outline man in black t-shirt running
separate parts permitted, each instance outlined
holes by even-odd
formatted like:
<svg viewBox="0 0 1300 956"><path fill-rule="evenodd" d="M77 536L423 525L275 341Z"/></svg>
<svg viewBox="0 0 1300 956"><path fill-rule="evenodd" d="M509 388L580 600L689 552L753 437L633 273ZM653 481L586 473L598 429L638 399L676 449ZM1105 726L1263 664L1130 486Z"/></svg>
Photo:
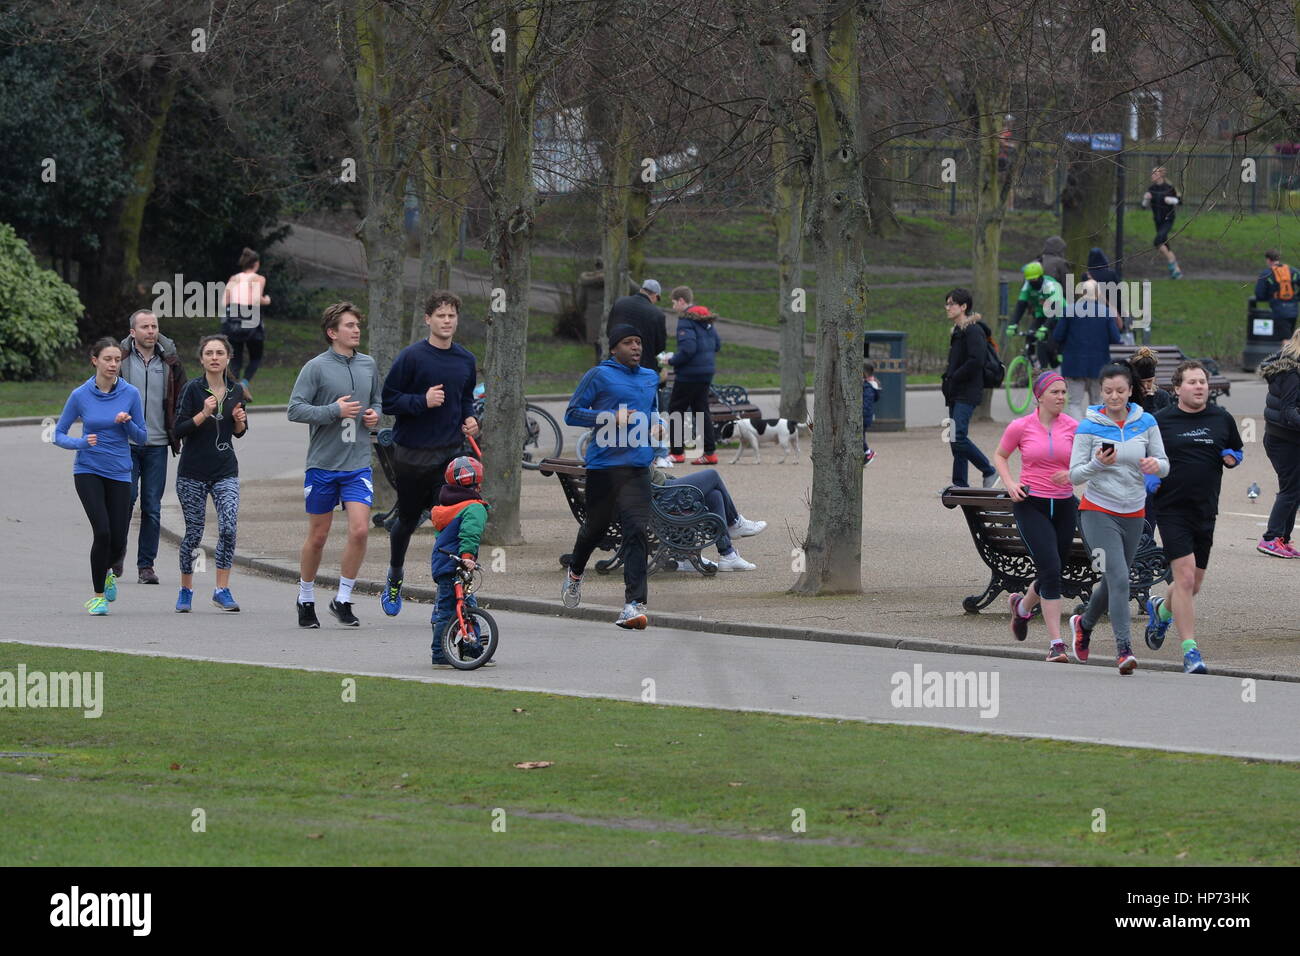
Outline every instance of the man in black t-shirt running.
<svg viewBox="0 0 1300 956"><path fill-rule="evenodd" d="M1148 486L1156 485L1157 519L1161 542L1174 576L1166 598L1151 598L1147 604L1148 623L1144 637L1149 648L1160 649L1169 625L1176 621L1184 652L1184 672L1203 675L1207 671L1196 643L1195 598L1203 585L1213 540L1223 469L1235 467L1242 461L1242 442L1235 420L1224 408L1208 404L1209 388L1207 369L1196 360L1179 364L1173 376L1178 402L1154 414L1172 467L1164 481L1148 479Z"/></svg>
<svg viewBox="0 0 1300 956"><path fill-rule="evenodd" d="M1156 232L1152 245L1165 256L1170 277L1174 279L1181 279L1183 275L1177 264L1176 257L1168 245L1168 237L1174 223L1176 207L1181 201L1174 186L1166 180L1166 168L1157 166L1151 173L1151 184L1142 199L1142 206L1152 210Z"/></svg>

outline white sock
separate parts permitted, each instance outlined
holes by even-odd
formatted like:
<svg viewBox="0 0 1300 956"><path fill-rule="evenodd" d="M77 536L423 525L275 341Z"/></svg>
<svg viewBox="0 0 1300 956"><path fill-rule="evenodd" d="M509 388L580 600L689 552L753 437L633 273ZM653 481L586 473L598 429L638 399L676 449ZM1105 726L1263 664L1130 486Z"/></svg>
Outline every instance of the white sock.
<svg viewBox="0 0 1300 956"><path fill-rule="evenodd" d="M1032 616L1032 611L1026 613L1025 608L1025 598L1023 597L1017 601L1017 612L1020 617L1024 618L1028 618Z"/></svg>
<svg viewBox="0 0 1300 956"><path fill-rule="evenodd" d="M309 582L300 579L298 602L303 604L310 603L314 603L314 580Z"/></svg>
<svg viewBox="0 0 1300 956"><path fill-rule="evenodd" d="M351 579L340 577L339 582L338 594L336 600L340 603L346 603L351 601L352 591L355 584L355 579Z"/></svg>

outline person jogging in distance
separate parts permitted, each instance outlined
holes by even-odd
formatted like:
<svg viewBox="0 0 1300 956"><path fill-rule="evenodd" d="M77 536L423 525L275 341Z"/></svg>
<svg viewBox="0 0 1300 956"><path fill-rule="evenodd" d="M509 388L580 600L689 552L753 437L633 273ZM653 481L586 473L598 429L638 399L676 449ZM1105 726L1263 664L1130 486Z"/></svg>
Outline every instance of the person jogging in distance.
<svg viewBox="0 0 1300 956"><path fill-rule="evenodd" d="M1025 641L1034 608L1040 603L1049 638L1048 662L1068 662L1068 653L1060 631L1061 575L1074 541L1078 502L1073 493L1068 468L1078 422L1065 412L1069 389L1063 376L1049 370L1039 374L1032 385L1038 408L1008 425L994 456L994 465L1010 496L1018 529L1038 573L1025 594L1010 594L1011 632L1016 641ZM1011 479L1009 456L1018 450L1022 458L1019 480Z"/></svg>
<svg viewBox="0 0 1300 956"><path fill-rule="evenodd" d="M1158 425L1153 417L1131 401L1135 385L1131 366L1118 363L1106 366L1100 374L1103 403L1089 408L1076 433L1071 454L1070 479L1073 484L1088 484L1079 506L1079 525L1087 547L1099 562L1102 576L1094 588L1084 612L1069 619L1075 657L1081 662L1088 660L1091 633L1102 613L1109 613L1117 648L1117 666L1121 675L1131 674L1138 664L1131 650L1129 567L1136 556L1145 526L1146 475L1165 477L1171 472Z"/></svg>
<svg viewBox="0 0 1300 956"><path fill-rule="evenodd" d="M222 328L233 347L231 369L234 377L244 389L245 395L251 397L250 383L259 368L264 354L265 326L260 309L271 304L271 296L264 294L266 278L259 274L261 256L255 251L246 247L241 253L238 264L239 272L230 277L224 291L225 316ZM241 378L245 343L248 347L249 361L246 375Z"/></svg>
<svg viewBox="0 0 1300 956"><path fill-rule="evenodd" d="M1158 651L1171 623L1176 623L1184 652L1184 672L1191 674L1207 673L1196 639L1195 599L1204 582L1213 541L1223 470L1237 466L1243 458L1242 440L1233 416L1223 407L1209 404L1208 372L1200 362L1186 360L1177 367L1173 377L1178 403L1154 415L1170 460L1171 472L1164 481L1147 477L1148 487L1155 486L1161 543L1174 577L1166 598L1154 597L1147 601L1146 645Z"/></svg>
<svg viewBox="0 0 1300 956"><path fill-rule="evenodd" d="M144 445L148 436L140 391L119 377L123 351L115 340L105 337L96 341L89 352L94 375L71 392L55 429L54 444L77 452L73 468L74 484L94 534L90 555L93 597L84 604L91 615L107 615L109 602L117 600L117 583L111 564L125 550L129 518L132 466L129 439ZM82 436L74 439L67 431L78 418L82 423Z"/></svg>
<svg viewBox="0 0 1300 956"><path fill-rule="evenodd" d="M480 423L472 414L477 373L475 355L452 341L457 329L461 300L449 291L436 291L428 298L423 317L429 331L428 337L403 349L394 361L383 384L383 413L394 416L392 458L397 498L397 518L390 531L390 560L380 606L386 615L395 616L401 611L405 559L410 539L422 519L437 502L448 464L459 455L464 436L477 437Z"/></svg>
<svg viewBox="0 0 1300 956"><path fill-rule="evenodd" d="M1181 201L1174 186L1166 180L1167 169L1162 166L1153 169L1151 173L1151 184L1142 199L1142 208L1151 208L1156 230L1152 245L1163 254L1167 262L1168 270L1172 279L1180 279L1184 276L1178 266L1176 258L1168 243L1169 234L1173 226L1177 207Z"/></svg>
<svg viewBox="0 0 1300 956"><path fill-rule="evenodd" d="M200 548L205 525L207 499L211 497L218 520L218 542L215 551L215 586L211 604L224 611L237 612L241 609L232 596L229 585L236 541L240 486L233 440L246 434L248 426L244 389L227 375L232 347L223 335L208 335L199 342L199 359L205 373L185 384L179 402L175 433L183 442L175 486L185 519L185 533L179 552L181 583L175 611L186 614L192 610L193 588L193 558Z"/></svg>
<svg viewBox="0 0 1300 956"><path fill-rule="evenodd" d="M361 339L361 313L351 302L337 302L324 310L321 329L330 348L305 364L292 389L287 413L289 420L311 425L304 484L305 505L308 516L308 533L302 549L297 613L300 628L320 627L315 611L314 584L335 509L341 500L347 515L348 535L341 562L338 594L328 607L341 625L360 626L352 610L352 591L365 554L373 495L370 442L364 430L376 428L380 418L381 381L373 358L358 351Z"/></svg>

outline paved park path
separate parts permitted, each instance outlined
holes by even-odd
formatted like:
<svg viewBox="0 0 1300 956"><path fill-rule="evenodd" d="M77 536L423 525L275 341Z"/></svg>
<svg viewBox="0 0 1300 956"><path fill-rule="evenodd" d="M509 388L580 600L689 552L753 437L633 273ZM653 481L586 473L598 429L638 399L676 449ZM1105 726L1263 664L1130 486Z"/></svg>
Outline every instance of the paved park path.
<svg viewBox="0 0 1300 956"><path fill-rule="evenodd" d="M7 490L3 518L7 579L1 641L222 661L639 701L652 685L657 703L763 711L878 722L918 724L975 731L1293 761L1300 760L1300 684L1261 680L1248 687L1238 678L1144 671L1122 679L1110 667L1049 666L1040 662L655 628L627 633L605 623L500 611L503 640L498 666L467 674L429 670L429 608L411 603L396 620L381 617L372 598L357 606L364 624L357 630L338 627L325 612L321 631L301 631L295 626L293 585L237 570L233 587L244 611L225 615L206 603L212 579L199 578L194 614L175 615L176 547L164 543L157 564L165 584L159 588L136 585L130 570L109 616L86 616L88 528L71 484L72 454L44 442L39 426L0 428L0 481ZM982 707L895 707L896 675L912 676L919 672L974 672L998 692ZM296 474L296 445L264 458L246 455L245 476L266 478L268 469ZM7 668L21 662L21 649L0 647ZM271 429L277 416L257 415L253 427ZM105 674L107 706L112 707L112 665Z"/></svg>

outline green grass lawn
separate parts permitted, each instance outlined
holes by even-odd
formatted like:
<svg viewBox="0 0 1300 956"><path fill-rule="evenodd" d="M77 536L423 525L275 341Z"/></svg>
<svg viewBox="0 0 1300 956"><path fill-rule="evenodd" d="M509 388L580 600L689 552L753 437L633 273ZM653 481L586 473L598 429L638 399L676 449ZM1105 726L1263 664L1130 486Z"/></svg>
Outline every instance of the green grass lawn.
<svg viewBox="0 0 1300 956"><path fill-rule="evenodd" d="M357 677L355 703L343 702L341 675L6 644L0 651L0 669L103 671L104 716L86 720L78 710L0 710L0 751L53 755L0 759L0 865L732 864L1300 864L1300 848L1278 835L1290 832L1300 768L1287 765L861 723L704 710ZM1107 832L1091 831L1095 807L1106 812ZM516 770L523 761L552 761L549 769ZM192 830L196 807L205 813L205 833ZM806 833L791 832L798 810L806 817Z"/></svg>

